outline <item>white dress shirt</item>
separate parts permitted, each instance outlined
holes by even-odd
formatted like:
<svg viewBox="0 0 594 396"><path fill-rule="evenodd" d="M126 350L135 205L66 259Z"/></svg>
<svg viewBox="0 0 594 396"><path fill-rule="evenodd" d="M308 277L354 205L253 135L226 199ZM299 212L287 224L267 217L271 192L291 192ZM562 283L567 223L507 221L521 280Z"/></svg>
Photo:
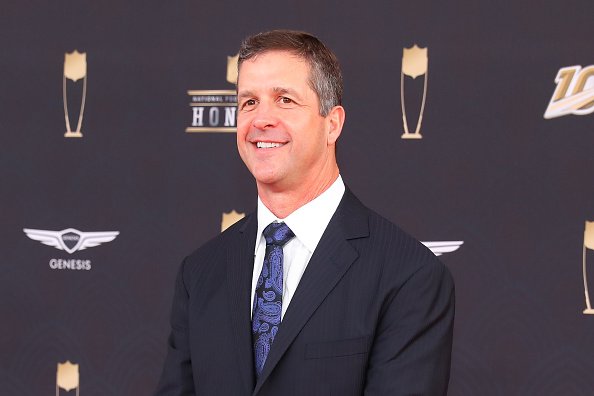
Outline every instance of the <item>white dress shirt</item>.
<svg viewBox="0 0 594 396"><path fill-rule="evenodd" d="M331 218L334 214L345 192L345 187L340 174L333 184L324 192L313 200L296 210L284 219L278 219L262 202L259 197L257 213L258 219L258 230L255 243L255 247L251 294L251 306L253 310L254 297L257 281L262 270L266 247L265 239L262 234L264 229L271 223L275 221L286 223L296 236L283 246L283 288L281 320L284 315L310 259L318 244Z"/></svg>

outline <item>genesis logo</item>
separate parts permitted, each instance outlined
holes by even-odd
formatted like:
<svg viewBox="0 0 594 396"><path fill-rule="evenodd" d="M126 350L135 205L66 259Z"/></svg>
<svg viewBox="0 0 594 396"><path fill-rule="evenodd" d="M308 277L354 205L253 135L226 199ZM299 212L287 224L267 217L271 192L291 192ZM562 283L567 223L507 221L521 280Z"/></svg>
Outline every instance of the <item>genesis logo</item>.
<svg viewBox="0 0 594 396"><path fill-rule="evenodd" d="M29 238L40 242L43 244L54 247L59 250L63 250L70 254L106 243L112 241L119 235L119 231L93 232L82 232L72 228L59 231L32 229L24 228L23 230ZM52 258L49 262L50 269L91 270L91 261L78 259L64 259Z"/></svg>
<svg viewBox="0 0 594 396"><path fill-rule="evenodd" d="M96 232L83 232L70 228L60 231L55 231L23 228L23 230L29 238L39 241L44 244L62 250L64 250L71 254L79 250L83 250L90 247L95 247L107 242L113 241L119 233L118 231Z"/></svg>

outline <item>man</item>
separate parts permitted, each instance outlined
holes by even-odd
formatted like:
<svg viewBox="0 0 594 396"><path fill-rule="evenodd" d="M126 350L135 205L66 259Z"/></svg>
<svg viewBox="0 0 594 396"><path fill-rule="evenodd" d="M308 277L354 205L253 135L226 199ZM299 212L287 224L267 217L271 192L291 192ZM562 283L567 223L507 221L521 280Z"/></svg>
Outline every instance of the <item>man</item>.
<svg viewBox="0 0 594 396"><path fill-rule="evenodd" d="M168 352L157 395L427 395L445 395L448 385L454 311L453 281L448 271L429 250L388 221L366 208L344 185L336 162L335 147L346 117L341 103L342 80L337 58L316 38L304 32L273 31L246 38L239 52L237 143L240 156L256 180L258 192L258 209L186 258L177 276Z"/></svg>

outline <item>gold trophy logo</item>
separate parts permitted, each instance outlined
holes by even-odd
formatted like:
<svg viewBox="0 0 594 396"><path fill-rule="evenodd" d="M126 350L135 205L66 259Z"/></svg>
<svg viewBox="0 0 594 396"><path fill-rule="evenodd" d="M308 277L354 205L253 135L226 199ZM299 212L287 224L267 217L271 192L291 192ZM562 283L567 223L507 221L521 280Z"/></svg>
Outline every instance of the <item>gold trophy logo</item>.
<svg viewBox="0 0 594 396"><path fill-rule="evenodd" d="M585 224L584 238L583 249L583 276L585 296L586 308L583 312L585 314L594 314L594 310L591 305L589 295L587 279L586 264L586 257L587 249L594 250L594 221L586 221Z"/></svg>
<svg viewBox="0 0 594 396"><path fill-rule="evenodd" d="M59 388L63 389L68 392L71 390L76 388L76 395L79 396L79 365L71 363L69 360L64 363L58 363L57 366L56 389L56 396L60 395L59 394Z"/></svg>
<svg viewBox="0 0 594 396"><path fill-rule="evenodd" d="M227 213L223 211L222 217L221 228L221 232L225 231L225 230L238 221L245 217L245 213L239 213L234 210L231 210L233 211Z"/></svg>
<svg viewBox="0 0 594 396"><path fill-rule="evenodd" d="M87 68L86 53L80 53L76 50L71 53L65 53L63 80L63 98L66 129L65 137L82 137L81 128L86 97L87 79ZM82 78L83 80L82 96L77 127L75 131L71 130L68 110L67 89L67 80L71 80L75 83Z"/></svg>
<svg viewBox="0 0 594 396"><path fill-rule="evenodd" d="M237 84L238 74L238 60L239 54L236 55L231 57L227 56L227 82L231 83L232 84Z"/></svg>
<svg viewBox="0 0 594 396"><path fill-rule="evenodd" d="M415 44L410 48L403 48L403 52L401 72L401 99L402 113L404 132L401 136L402 139L423 139L420 131L425 105L427 89L428 67L428 52L427 47L421 48ZM404 84L404 77L405 75L415 79L419 76L424 75L424 84L422 100L418 119L414 133L409 132L408 124L405 105Z"/></svg>

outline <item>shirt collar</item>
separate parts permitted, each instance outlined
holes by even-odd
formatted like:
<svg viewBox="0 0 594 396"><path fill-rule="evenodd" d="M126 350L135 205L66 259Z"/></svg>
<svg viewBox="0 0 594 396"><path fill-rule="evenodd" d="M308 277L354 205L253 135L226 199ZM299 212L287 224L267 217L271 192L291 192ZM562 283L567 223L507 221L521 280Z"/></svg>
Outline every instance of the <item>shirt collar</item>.
<svg viewBox="0 0 594 396"><path fill-rule="evenodd" d="M345 192L345 186L340 174L332 185L320 195L311 201L296 210L284 219L278 219L263 203L259 196L257 213L258 221L258 232L256 235L255 254L257 254L258 249L261 245L262 232L271 222L278 221L285 222L293 232L298 240L312 253L315 249L333 215L337 208Z"/></svg>

